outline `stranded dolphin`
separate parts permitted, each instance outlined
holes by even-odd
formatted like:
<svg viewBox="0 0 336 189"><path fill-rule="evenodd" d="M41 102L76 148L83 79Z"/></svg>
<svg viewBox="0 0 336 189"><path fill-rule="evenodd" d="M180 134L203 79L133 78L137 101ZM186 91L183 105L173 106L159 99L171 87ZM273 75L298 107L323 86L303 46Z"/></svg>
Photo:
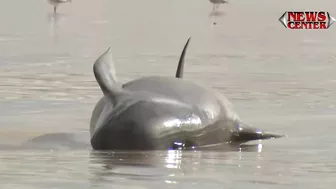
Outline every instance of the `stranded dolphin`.
<svg viewBox="0 0 336 189"><path fill-rule="evenodd" d="M282 137L282 135L273 134L244 124L232 108L228 100L219 94L211 90L183 79L184 59L190 38L189 38L180 57L175 77L150 76L137 79L124 84L118 83L113 60L110 48L97 59L93 66L94 75L104 95L98 102L93 110L90 125L91 146L96 150L149 150L172 149L191 149L225 143L238 144L253 140L268 139Z"/></svg>

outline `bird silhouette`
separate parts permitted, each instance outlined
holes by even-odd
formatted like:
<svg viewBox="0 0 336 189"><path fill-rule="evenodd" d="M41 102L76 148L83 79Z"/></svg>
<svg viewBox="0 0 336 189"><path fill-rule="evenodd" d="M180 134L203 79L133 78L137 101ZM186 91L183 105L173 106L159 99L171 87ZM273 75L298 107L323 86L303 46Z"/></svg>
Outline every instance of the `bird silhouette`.
<svg viewBox="0 0 336 189"><path fill-rule="evenodd" d="M52 4L54 7L54 13L56 13L57 8L59 4L64 3L72 2L72 0L48 0L50 4Z"/></svg>

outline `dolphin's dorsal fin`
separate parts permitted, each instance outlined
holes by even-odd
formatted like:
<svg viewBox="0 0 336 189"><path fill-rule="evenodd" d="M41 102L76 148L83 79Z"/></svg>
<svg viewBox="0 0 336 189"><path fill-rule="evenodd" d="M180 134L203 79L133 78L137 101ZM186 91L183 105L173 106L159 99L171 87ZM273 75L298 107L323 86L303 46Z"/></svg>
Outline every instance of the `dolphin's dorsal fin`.
<svg viewBox="0 0 336 189"><path fill-rule="evenodd" d="M113 99L122 89L117 83L117 80L115 66L113 61L112 54L110 51L111 47L109 47L106 52L103 53L95 62L93 66L93 69L95 77L101 89L105 96L109 96Z"/></svg>
<svg viewBox="0 0 336 189"><path fill-rule="evenodd" d="M189 37L180 56L180 57L179 61L178 66L175 77L178 78L182 78L183 76L184 64L184 60L188 45L189 45L189 40L190 42L191 37Z"/></svg>

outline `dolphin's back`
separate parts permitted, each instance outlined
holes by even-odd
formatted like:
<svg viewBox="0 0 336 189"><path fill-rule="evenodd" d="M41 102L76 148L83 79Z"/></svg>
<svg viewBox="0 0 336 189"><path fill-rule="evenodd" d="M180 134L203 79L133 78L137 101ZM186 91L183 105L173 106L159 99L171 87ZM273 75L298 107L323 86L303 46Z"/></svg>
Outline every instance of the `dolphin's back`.
<svg viewBox="0 0 336 189"><path fill-rule="evenodd" d="M205 111L208 115L209 119L217 117L221 117L234 116L238 117L234 111L230 102L223 96L209 89L186 80L184 80L172 77L152 76L144 77L134 80L123 85L124 90L133 92L144 91L150 93L169 97L176 100L186 104L197 106L198 109Z"/></svg>

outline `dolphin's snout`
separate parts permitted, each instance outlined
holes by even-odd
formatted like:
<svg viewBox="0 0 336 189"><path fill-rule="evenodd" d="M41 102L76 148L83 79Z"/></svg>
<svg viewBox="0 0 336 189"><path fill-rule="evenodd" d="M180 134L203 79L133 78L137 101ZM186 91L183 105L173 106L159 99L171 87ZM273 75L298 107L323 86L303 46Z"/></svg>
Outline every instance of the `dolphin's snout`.
<svg viewBox="0 0 336 189"><path fill-rule="evenodd" d="M285 135L272 133L270 132L265 131L261 133L260 139L269 139L278 138L285 137Z"/></svg>
<svg viewBox="0 0 336 189"><path fill-rule="evenodd" d="M237 130L236 130L232 133L231 140L231 141L235 142L242 143L249 141L256 140L261 140L279 138L284 137L285 135L273 133L266 131L260 130L262 129L252 127L247 125L240 122L238 124Z"/></svg>

